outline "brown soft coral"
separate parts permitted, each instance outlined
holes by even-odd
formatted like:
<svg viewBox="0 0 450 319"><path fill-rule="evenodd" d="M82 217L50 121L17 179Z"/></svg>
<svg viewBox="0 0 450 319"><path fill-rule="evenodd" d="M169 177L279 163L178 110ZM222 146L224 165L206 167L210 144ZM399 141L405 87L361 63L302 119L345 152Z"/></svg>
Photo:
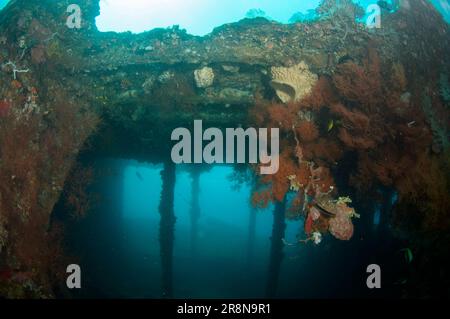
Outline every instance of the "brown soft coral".
<svg viewBox="0 0 450 319"><path fill-rule="evenodd" d="M430 157L423 153L414 164L410 166L411 168L404 177L396 181L396 186L400 194L400 201L413 204L422 214L419 219L421 224L415 226L420 231L427 231L444 230L450 228L450 197L447 195L450 188L450 181L449 164L450 154L445 154L440 157L434 156ZM405 219L409 216L397 216L397 222L401 223L401 218Z"/></svg>
<svg viewBox="0 0 450 319"><path fill-rule="evenodd" d="M306 142L311 142L315 140L319 137L319 131L316 125L311 121L301 121L297 124L296 128L297 134L301 141Z"/></svg>
<svg viewBox="0 0 450 319"><path fill-rule="evenodd" d="M337 102L335 90L329 78L324 76L322 76L316 84L312 90L311 94L296 103L298 109L310 109L319 110L323 107L325 107L333 103Z"/></svg>
<svg viewBox="0 0 450 319"><path fill-rule="evenodd" d="M432 142L430 129L422 108L423 88L414 90L414 85L409 85L404 67L399 62L391 63L386 61L382 64L376 50L372 47L367 50L366 57L359 61L354 60L338 65L331 78L322 76L316 84L309 96L287 105L268 105L262 115L259 122L269 126L278 125L282 130L280 146L282 151L280 159L280 171L274 176L264 177L260 180L271 187L272 200L282 200L291 187L295 190L299 189L313 198L324 194L331 195L335 188L330 168L335 167L344 155L355 161L353 167L344 167L345 174L350 177L350 184L363 192L383 185L397 189L401 198L408 196L426 201L428 209L441 212L445 209L436 204L442 193L448 192L448 185L442 182L442 177L434 173L429 176L422 176L432 165L429 152ZM351 232L350 226L342 219L334 221L339 225L349 226L342 232L335 232L339 237L348 238ZM300 194L295 204L303 204ZM434 213L429 216L441 216L442 213ZM438 224L428 219L428 224ZM424 187L430 191L422 191Z"/></svg>
<svg viewBox="0 0 450 319"><path fill-rule="evenodd" d="M339 93L346 101L360 104L366 107L372 107L378 99L378 97L381 93L381 86L379 76L376 72L369 72L364 68L352 62L348 62L338 67L337 72L333 78L334 83Z"/></svg>
<svg viewBox="0 0 450 319"><path fill-rule="evenodd" d="M262 178L263 183L270 183L272 192L273 199L281 202L284 198L289 189L290 185L288 178L288 176L295 175L298 168L295 160L291 151L289 150L285 150L280 154L279 169L277 173L272 175L267 175Z"/></svg>
<svg viewBox="0 0 450 319"><path fill-rule="evenodd" d="M8 248L6 258L7 262L14 262L15 266L26 271L34 269L36 276L32 278L34 282L47 288L49 283L47 276L54 267L54 261L58 259L61 251L57 249L57 240L51 235L50 218L50 212L58 199L65 180L75 160L75 156L98 123L98 117L90 111L83 110L79 102L72 101L67 96L57 95L51 103L52 107L46 114L33 110L25 112L24 102L19 97L14 102L14 112L10 112L4 117L0 117L0 180L0 204L3 223L7 224L10 231L8 235ZM42 101L33 101L43 107ZM55 88L55 92L63 92Z"/></svg>

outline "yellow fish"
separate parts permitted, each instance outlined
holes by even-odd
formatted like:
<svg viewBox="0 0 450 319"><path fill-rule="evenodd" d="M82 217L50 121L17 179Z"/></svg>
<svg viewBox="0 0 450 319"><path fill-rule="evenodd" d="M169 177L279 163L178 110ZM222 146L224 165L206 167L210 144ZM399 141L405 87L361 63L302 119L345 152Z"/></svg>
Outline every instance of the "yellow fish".
<svg viewBox="0 0 450 319"><path fill-rule="evenodd" d="M404 252L406 261L408 262L406 263L411 263L413 259L413 254L411 250L412 249L407 248L399 250L402 252Z"/></svg>
<svg viewBox="0 0 450 319"><path fill-rule="evenodd" d="M330 132L334 127L334 120L330 120L328 124L328 132Z"/></svg>

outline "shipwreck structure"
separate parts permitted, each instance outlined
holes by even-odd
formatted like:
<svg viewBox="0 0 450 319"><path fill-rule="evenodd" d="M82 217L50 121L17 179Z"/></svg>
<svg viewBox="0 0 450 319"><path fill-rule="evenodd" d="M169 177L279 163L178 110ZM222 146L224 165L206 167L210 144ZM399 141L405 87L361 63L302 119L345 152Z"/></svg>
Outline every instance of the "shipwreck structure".
<svg viewBox="0 0 450 319"><path fill-rule="evenodd" d="M34 297L51 297L56 293L55 278L65 275L65 269L58 265L64 254L56 243L61 237L62 227L52 222L52 209L64 193L67 182L81 152L110 157L139 159L149 162L165 162L170 152L170 134L174 128L191 126L195 119L202 119L207 125L221 128L244 126L253 123L249 110L265 103L296 103L309 96L323 79L333 79L335 84L342 83L349 63L362 66L375 50L383 75L392 69L385 66L395 64L396 88L404 104L391 104L392 108L406 108L395 113L404 130L402 134L415 140L424 131L428 135L415 144L435 158L448 160L449 88L443 84L450 74L450 29L439 14L428 2L403 0L397 12L383 15L381 29L370 29L355 20L360 10L348 1L325 1L319 9L321 17L313 22L284 25L261 18L244 20L219 27L206 37L195 37L178 28L158 29L139 34L98 32L94 19L99 13L99 0L13 0L0 13L0 269L11 269L11 274L0 289L0 294L11 295L26 277L33 282ZM168 163L163 172L164 185L168 187L162 195L161 211L161 235L173 232L173 198L174 168ZM368 154L390 137L371 140L348 140L348 132L362 135L376 133L343 126L335 138L354 151ZM447 230L450 222L446 204L439 191L431 195L436 206L435 223L429 222L431 229ZM170 250L173 239L164 238L167 250L161 253L166 265L164 292L169 297L172 293ZM368 98L390 94L385 90L370 92L372 83L365 86L362 68L353 85ZM82 10L81 28L69 28L67 7L75 2ZM331 108L332 115L350 117L348 110L353 110L359 99L347 92L349 103ZM396 188L400 175L386 170L384 183ZM377 110L381 102L372 103L374 117L370 123L387 122ZM423 115L411 116L408 110L413 104L423 111ZM440 182L440 190L448 196L448 184ZM268 290L273 291L277 276L273 274ZM329 131L340 122L326 122ZM413 234L417 230L412 226L405 231ZM279 257L271 267L279 269ZM381 180L381 169L373 174ZM388 159L398 163L402 156ZM397 136L397 127L388 133ZM273 255L281 255L280 249L275 249ZM397 220L403 220L401 208ZM277 246L283 237L279 233ZM283 183L289 183L286 175Z"/></svg>

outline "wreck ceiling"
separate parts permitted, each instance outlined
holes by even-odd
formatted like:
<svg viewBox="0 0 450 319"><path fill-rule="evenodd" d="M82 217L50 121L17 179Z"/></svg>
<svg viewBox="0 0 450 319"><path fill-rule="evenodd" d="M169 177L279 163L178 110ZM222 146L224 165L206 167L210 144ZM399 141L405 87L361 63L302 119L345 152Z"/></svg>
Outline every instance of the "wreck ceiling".
<svg viewBox="0 0 450 319"><path fill-rule="evenodd" d="M269 100L276 99L286 102L308 93L308 82L298 76L299 68L304 70L311 79L332 74L337 64L344 59L360 60L370 46L375 46L384 60L402 61L410 73L421 74L420 78L444 64L449 51L448 28L436 12L432 13L443 22L425 25L417 18L426 3L414 2L410 7L385 18L381 29L369 30L365 25L355 22L355 8L351 5L341 8L341 12L313 23L285 25L263 19L243 20L237 23L221 26L205 37L194 37L177 28L159 29L139 34L98 32L95 26L95 17L99 15L99 0L78 1L14 0L0 14L2 82L18 79L24 87L34 87L39 91L39 101L45 109L60 94L99 113L105 123L103 132L108 132L98 147L108 147L109 151L121 143L136 143L136 150L167 145L152 137L177 126L192 124L193 119L202 119L208 123L219 127L245 125L248 107L263 99ZM76 2L82 10L81 29L67 27L67 6ZM392 19L392 15L402 15L402 19ZM413 44L418 50L407 50ZM428 46L433 47L435 52L429 52Z"/></svg>

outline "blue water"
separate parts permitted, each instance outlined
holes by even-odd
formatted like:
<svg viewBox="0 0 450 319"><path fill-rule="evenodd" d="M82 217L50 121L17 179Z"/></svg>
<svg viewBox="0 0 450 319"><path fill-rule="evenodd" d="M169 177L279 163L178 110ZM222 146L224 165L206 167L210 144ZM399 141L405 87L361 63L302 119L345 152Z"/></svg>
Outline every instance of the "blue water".
<svg viewBox="0 0 450 319"><path fill-rule="evenodd" d="M174 212L176 219L174 230L173 265L173 298L262 298L266 296L266 285L268 276L273 222L273 206L257 211L253 245L249 245L249 225L252 208L249 202L251 186L244 184L237 188L236 179L232 178L234 170L232 166L204 166L199 179L199 214L196 250L192 251L191 242L192 167L182 165L176 167L176 181L174 191ZM83 269L83 289L80 293L82 298L160 298L162 278L161 244L159 238L161 222L159 208L162 190L161 165L116 159L95 160L90 164L97 172L94 184L88 188L95 199L87 216L68 228L68 249ZM281 268L276 297L287 298L385 297L396 291L389 288L380 292L369 291L365 284L366 266L376 261L388 270L386 277L395 275L390 273L398 259L393 253L399 249L395 243L379 241L373 246L367 232L362 232L356 221L354 239L348 242L335 240L327 233L320 245L296 243L298 239L304 239L303 221L287 221ZM379 216L373 216L373 221L377 227ZM62 214L67 210L61 205ZM249 256L249 247L253 253Z"/></svg>
<svg viewBox="0 0 450 319"><path fill-rule="evenodd" d="M180 165L177 169L174 202L176 221L174 235L174 296L180 298L213 298L264 297L273 220L273 207L257 211L253 258L248 258L249 223L251 207L249 186L243 185L238 189L232 178L233 166L215 166L200 175L200 216L198 222L198 242L195 254L191 251L191 221L190 217L192 178L186 168ZM96 179L93 192L100 199L91 208L91 212L71 229L74 255L81 256L86 279L85 290L87 297L157 298L161 296L161 268L159 234L160 220L159 207L162 184L160 173L163 166L122 160L103 160L95 164L98 169L109 172ZM310 286L308 273L299 274L293 270L299 267L311 267L306 256L312 252L311 247L286 246L286 259L283 264L284 273L280 279L280 295L305 297L321 295L319 290L304 291L292 285L292 274L305 277L301 279ZM287 242L295 242L303 226L301 221L288 221L285 236ZM326 242L335 242L330 238ZM325 243L324 252L328 252ZM336 255L336 260L342 260Z"/></svg>
<svg viewBox="0 0 450 319"><path fill-rule="evenodd" d="M10 1L8 0L0 0L0 9L1 9L6 6L6 4Z"/></svg>
<svg viewBox="0 0 450 319"><path fill-rule="evenodd" d="M101 14L96 21L100 31L125 31L140 32L159 27L169 27L173 25L179 25L190 33L196 35L204 35L211 32L216 27L224 24L238 21L245 17L249 10L258 9L264 11L266 15L277 21L287 23L294 13L316 8L320 0L305 1L301 0L256 0L234 1L188 0L168 0L164 1L152 0L136 0L132 1L112 0L102 0L101 5Z"/></svg>
<svg viewBox="0 0 450 319"><path fill-rule="evenodd" d="M101 14L97 19L97 26L100 31L108 31L123 32L130 31L136 33L147 31L156 28L164 28L178 25L187 30L190 34L203 36L211 32L214 28L224 24L238 21L245 17L258 16L263 16L282 23L288 23L295 13L309 14L320 4L321 0L258 0L224 1L196 0L167 0L163 1L155 0L100 0ZM443 16L446 21L450 23L450 5L449 0L429 0ZM353 0L364 8L377 2L377 0ZM0 10L7 4L10 0L0 0Z"/></svg>
<svg viewBox="0 0 450 319"><path fill-rule="evenodd" d="M234 189L230 179L234 169L229 166L217 166L200 176L200 187L203 191L200 195L200 205L202 212L200 220L200 232L206 231L207 225L212 223L228 225L235 228L245 237L248 231L247 227L250 211L250 205L251 191L249 187L244 185L238 189ZM125 168L123 177L122 214L125 221L142 218L149 218L159 222L158 207L162 184L160 177L161 165L147 165L135 162L129 162ZM191 187L192 179L189 173L181 170L177 176L177 181L175 191L175 212L177 216L177 224L183 227L190 225L189 212L192 198ZM257 236L266 238L270 235L273 220L271 215L272 207L259 211L256 232ZM294 241L301 225L297 222L289 222L286 239Z"/></svg>
<svg viewBox="0 0 450 319"><path fill-rule="evenodd" d="M311 12L320 4L322 0L251 0L229 1L193 0L168 0L164 1L154 0L131 0L127 1L117 0L101 0L101 14L97 19L97 25L100 31L112 31L121 32L130 31L136 33L147 31L154 28L163 28L178 25L190 34L202 36L210 33L213 29L226 23L236 22L246 17L261 16L283 23L289 23L293 15L300 12L311 17ZM446 20L450 22L450 6L448 0L430 0L444 16ZM352 0L364 8L372 4L376 4L378 0Z"/></svg>

